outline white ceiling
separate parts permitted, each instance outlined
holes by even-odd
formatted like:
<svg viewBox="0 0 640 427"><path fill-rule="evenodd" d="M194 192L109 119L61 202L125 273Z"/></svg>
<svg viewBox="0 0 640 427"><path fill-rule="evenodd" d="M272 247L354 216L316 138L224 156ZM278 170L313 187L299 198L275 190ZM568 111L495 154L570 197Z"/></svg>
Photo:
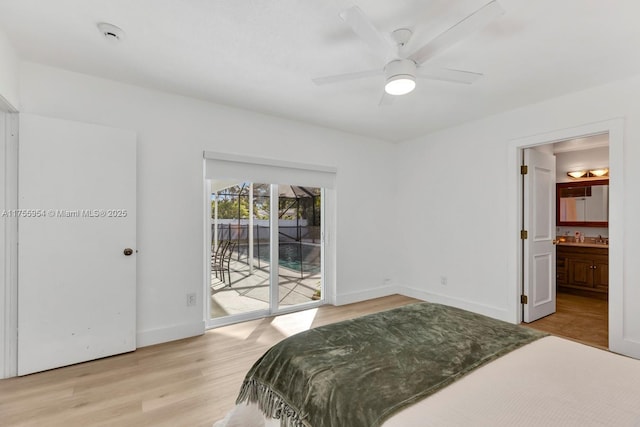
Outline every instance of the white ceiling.
<svg viewBox="0 0 640 427"><path fill-rule="evenodd" d="M355 2L380 30L386 34L405 26L415 31L409 47L417 48L489 1L485 0L261 0L0 0L0 26L22 59L125 82L391 141L406 140L439 129L516 107L640 73L640 2L636 0L498 0L506 13L484 29L431 59L427 64L484 73L472 86L419 79L417 89L388 107L377 106L382 94L382 76L324 86L313 85L313 77L364 70L385 65L341 20L337 14ZM108 43L95 26L102 21L113 23L127 32L123 43Z"/></svg>

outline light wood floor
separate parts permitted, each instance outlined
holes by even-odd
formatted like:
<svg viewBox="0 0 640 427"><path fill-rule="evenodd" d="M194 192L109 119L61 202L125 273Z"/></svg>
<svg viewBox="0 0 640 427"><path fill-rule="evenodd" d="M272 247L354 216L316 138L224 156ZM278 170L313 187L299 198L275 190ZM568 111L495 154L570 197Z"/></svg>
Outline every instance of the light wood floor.
<svg viewBox="0 0 640 427"><path fill-rule="evenodd" d="M530 327L604 349L608 349L608 301L569 293L558 292L556 313L526 325Z"/></svg>
<svg viewBox="0 0 640 427"><path fill-rule="evenodd" d="M417 300L397 295L339 307L330 306L282 316L263 319L215 329L202 336L140 349L135 352L18 378L0 380L0 426L172 426L211 426L213 422L223 417L232 406L245 373L263 352L280 340L309 328L400 306ZM528 325L548 332L606 348L606 302L572 295L558 294L558 313Z"/></svg>
<svg viewBox="0 0 640 427"><path fill-rule="evenodd" d="M284 338L309 328L404 305L417 300L397 295L339 307L328 306L302 312L223 327L208 332L202 336L140 349L135 352L18 378L0 380L0 426L128 426L158 426L185 427L210 426L232 408L245 373L264 351Z"/></svg>

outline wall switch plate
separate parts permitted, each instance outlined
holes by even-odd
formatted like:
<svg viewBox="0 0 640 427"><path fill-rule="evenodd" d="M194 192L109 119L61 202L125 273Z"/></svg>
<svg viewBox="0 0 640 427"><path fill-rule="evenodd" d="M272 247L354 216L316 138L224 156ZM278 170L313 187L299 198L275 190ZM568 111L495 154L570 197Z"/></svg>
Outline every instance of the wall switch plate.
<svg viewBox="0 0 640 427"><path fill-rule="evenodd" d="M448 278L445 276L441 276L440 279L440 284L444 286L446 286L448 283Z"/></svg>

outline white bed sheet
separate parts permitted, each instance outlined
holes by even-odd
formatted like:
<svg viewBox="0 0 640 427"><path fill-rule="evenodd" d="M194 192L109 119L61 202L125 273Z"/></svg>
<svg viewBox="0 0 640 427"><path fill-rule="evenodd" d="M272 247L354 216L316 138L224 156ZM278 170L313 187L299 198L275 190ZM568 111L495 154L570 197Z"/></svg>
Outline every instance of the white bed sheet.
<svg viewBox="0 0 640 427"><path fill-rule="evenodd" d="M480 368L433 395L405 409L388 419L381 427L484 426L627 426L640 427L640 361L632 359L556 337L549 336L538 340L508 354ZM214 424L214 427L280 427L279 420L265 419L256 405L238 405L222 420Z"/></svg>

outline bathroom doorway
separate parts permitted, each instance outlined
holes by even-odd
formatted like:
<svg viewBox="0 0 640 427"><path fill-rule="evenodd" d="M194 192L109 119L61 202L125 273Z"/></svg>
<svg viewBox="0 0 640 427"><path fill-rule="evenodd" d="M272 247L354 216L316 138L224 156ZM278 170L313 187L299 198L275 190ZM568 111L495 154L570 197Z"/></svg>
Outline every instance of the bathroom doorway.
<svg viewBox="0 0 640 427"><path fill-rule="evenodd" d="M608 251L609 233L608 222L609 204L608 199L609 137L608 132L583 138L576 138L535 146L535 150L553 154L556 159L556 219L555 238L556 312L526 325L531 327L601 348L608 348L608 318L609 300L608 296L609 274Z"/></svg>

